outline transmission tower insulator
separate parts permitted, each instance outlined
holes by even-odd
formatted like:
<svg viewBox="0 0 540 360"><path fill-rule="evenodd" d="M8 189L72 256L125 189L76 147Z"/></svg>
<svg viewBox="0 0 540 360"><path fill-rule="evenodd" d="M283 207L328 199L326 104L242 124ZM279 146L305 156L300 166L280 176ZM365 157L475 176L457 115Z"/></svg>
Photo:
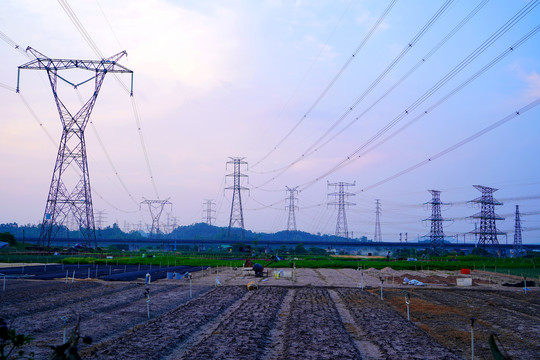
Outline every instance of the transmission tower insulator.
<svg viewBox="0 0 540 360"><path fill-rule="evenodd" d="M53 59L46 56L28 46L27 51L33 55L36 59L18 67L19 73L17 87L19 93L20 69L46 70L63 129L60 143L40 232L39 244L50 246L50 241L68 217L72 214L77 223L83 239L89 247L92 243L97 247L91 190L84 132L89 120L106 73L134 73L117 62L127 53L124 51L105 59L97 60ZM92 95L82 108L73 115L59 98L57 88L59 78L75 88L93 79L94 83L94 91ZM75 68L91 71L93 75L87 80L77 84L69 81L58 75L59 71ZM74 180L68 180L65 175L68 168L74 168L79 177Z"/></svg>

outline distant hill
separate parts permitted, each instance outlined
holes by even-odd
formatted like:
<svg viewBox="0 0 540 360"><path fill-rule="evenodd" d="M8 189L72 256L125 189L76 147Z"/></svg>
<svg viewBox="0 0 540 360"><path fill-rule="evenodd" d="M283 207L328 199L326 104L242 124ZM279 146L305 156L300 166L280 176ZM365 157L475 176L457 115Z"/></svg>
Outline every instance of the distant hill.
<svg viewBox="0 0 540 360"><path fill-rule="evenodd" d="M228 227L220 227L209 225L205 223L198 223L190 225L178 227L168 234L161 234L160 237L166 239L190 240L197 239L203 240L207 239L212 240L228 239ZM309 241L335 241L344 239L333 235L319 234L313 234L301 231L292 232L284 231L273 233L259 233L249 230L245 230L244 235L244 242L284 241L304 242ZM9 223L7 224L0 224L0 232L8 232L13 234L17 239L28 238L35 238L39 237L40 231L40 226L31 224L23 225L19 225L16 223ZM147 237L147 233L136 231L132 231L128 233L122 231L117 224L104 229L96 230L96 236L98 239L141 239ZM72 239L80 238L80 232L68 230L62 226L57 233L57 238L64 238L68 237ZM240 228L232 228L230 242L240 242L242 238ZM367 242L370 241L364 236L357 241Z"/></svg>

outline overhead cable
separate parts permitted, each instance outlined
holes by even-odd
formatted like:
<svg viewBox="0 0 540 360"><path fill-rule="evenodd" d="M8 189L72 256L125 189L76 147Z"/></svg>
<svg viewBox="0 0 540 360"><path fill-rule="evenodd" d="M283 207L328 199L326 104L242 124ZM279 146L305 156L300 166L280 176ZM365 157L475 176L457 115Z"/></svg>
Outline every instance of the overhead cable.
<svg viewBox="0 0 540 360"><path fill-rule="evenodd" d="M489 132L527 112L540 104L540 97L534 101L514 112L501 119L489 126L479 131L442 151L437 153L426 159L416 164L393 175L366 187L362 188L358 193L364 192L373 188L381 185L397 178L408 173L441 157L482 136Z"/></svg>
<svg viewBox="0 0 540 360"><path fill-rule="evenodd" d="M251 166L251 170L263 161L271 155L282 143L286 141L289 137L300 125L308 116L329 91L355 58L358 53L364 46L383 21L398 0L391 0L390 3L372 27L352 54L327 86L323 90L297 123L293 127L265 156ZM446 0L451 2L454 0ZM275 170L269 172L275 172Z"/></svg>
<svg viewBox="0 0 540 360"><path fill-rule="evenodd" d="M139 135L140 142L142 147L149 176L155 194L158 199L160 199L155 180L150 163L148 152L146 148L138 111L134 96L129 89L119 77L115 74L113 74L123 89L131 95L132 108ZM105 58L75 13L71 8L66 0L57 0L84 39L98 57Z"/></svg>
<svg viewBox="0 0 540 360"><path fill-rule="evenodd" d="M388 123L362 145L355 150L344 159L320 176L313 180L302 185L302 189L319 181L326 176L334 172L362 156L363 154L357 155L362 151L372 144L413 111L461 71L483 52L494 42L527 14L533 9L529 5L537 6L539 0L535 0L524 8L495 33L449 72L419 98L410 105L401 113ZM416 117L413 122L426 115L435 108L454 95L502 59L528 40L540 30L540 24L530 31L519 40L495 58L489 63L464 82L462 83L435 104Z"/></svg>
<svg viewBox="0 0 540 360"><path fill-rule="evenodd" d="M435 13L429 20L404 47L401 51L390 63L385 69L364 91L355 101L352 105L348 107L344 113L337 119L325 133L321 136L301 155L289 164L277 170L279 173L259 186L258 187L262 187L271 182L284 173L295 164L306 158L319 143L354 110L366 96L370 94L371 92L405 56L416 44L444 13L452 3L454 0L447 0Z"/></svg>

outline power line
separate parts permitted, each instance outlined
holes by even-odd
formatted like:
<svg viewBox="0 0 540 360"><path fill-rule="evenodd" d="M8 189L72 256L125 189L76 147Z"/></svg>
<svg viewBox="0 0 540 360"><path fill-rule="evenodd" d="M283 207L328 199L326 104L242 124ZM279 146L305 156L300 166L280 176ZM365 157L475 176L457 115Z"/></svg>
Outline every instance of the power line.
<svg viewBox="0 0 540 360"><path fill-rule="evenodd" d="M155 194L158 199L160 198L159 194L151 166L141 127L139 114L132 88L131 92L116 74L115 77L123 89L131 95L132 108L138 131L139 135L139 139L142 147L145 160L151 183ZM58 2L89 46L99 57L103 58L103 55L87 31L84 26L70 6L67 0L58 0ZM132 86L133 84L133 78L132 80Z"/></svg>
<svg viewBox="0 0 540 360"><path fill-rule="evenodd" d="M357 116L319 146L317 146L329 132L337 126L340 121L336 122L325 134L325 135L315 142L309 149L305 151L303 155L292 163L289 165L291 166L304 159L314 153L318 151L331 142L360 119L362 118L370 111L381 101L385 98L402 83L417 70L449 40L467 23L480 11L489 0L484 0L476 7L458 24L438 43L424 56L396 82Z"/></svg>
<svg viewBox="0 0 540 360"><path fill-rule="evenodd" d="M308 116L329 91L355 58L358 53L364 46L383 21L398 0L392 0L388 6L381 15L352 54L334 77L308 109L301 118L285 136L278 142L276 146L252 166L252 168L258 165L273 153L300 125ZM279 169L270 172L274 172L279 171ZM447 1L451 2L454 0L447 0ZM268 171L263 173L269 173Z"/></svg>
<svg viewBox="0 0 540 360"><path fill-rule="evenodd" d="M486 49L485 44L490 40L491 45L494 40L494 35L502 36L501 30L507 25L500 29L485 42L452 70L427 91L404 111L387 124L362 145L337 164L318 177L311 181L301 185L302 189L306 188L321 180L326 176L336 171L355 160L363 156L366 152L359 154L359 153L373 143L414 110L452 78L482 52ZM459 85L432 106L425 110L408 124L400 129L390 136L371 148L372 150L417 120L426 115L465 87L521 45L528 40L540 30L540 25L539 24L506 50L500 54L480 70ZM515 20L519 15L519 20L524 16L523 11L526 10L530 11L532 8L524 9L510 20ZM538 5L538 0L535 0L534 6ZM514 26L516 21L512 21ZM507 27L505 31L510 30Z"/></svg>
<svg viewBox="0 0 540 360"><path fill-rule="evenodd" d="M447 0L435 13L430 19L403 48L401 52L397 55L383 71L346 110L330 127L325 133L321 136L301 155L289 164L277 170L279 173L259 186L257 187L261 187L273 181L280 176L297 163L301 161L317 150L313 150L323 139L329 135L331 131L343 121L360 103L368 95L372 92L372 91L405 56L416 44L444 13L454 0Z"/></svg>
<svg viewBox="0 0 540 360"><path fill-rule="evenodd" d="M437 153L426 159L414 165L391 176L366 187L362 188L359 192L364 192L373 188L381 185L417 169L418 168L431 162L455 150L468 143L493 130L509 121L514 119L539 105L540 105L540 97L534 101L514 112L501 119L489 126L479 131L442 151Z"/></svg>

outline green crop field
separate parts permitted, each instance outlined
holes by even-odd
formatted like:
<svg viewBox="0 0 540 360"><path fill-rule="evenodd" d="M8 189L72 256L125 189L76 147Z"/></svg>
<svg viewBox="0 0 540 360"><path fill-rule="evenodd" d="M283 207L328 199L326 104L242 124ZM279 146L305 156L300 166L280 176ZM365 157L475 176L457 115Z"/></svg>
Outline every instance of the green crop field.
<svg viewBox="0 0 540 360"><path fill-rule="evenodd" d="M104 264L132 265L177 266L183 265L196 266L222 266L241 267L247 258L253 263L269 264L270 267L325 268L341 269L345 268L360 269L381 269L388 266L396 270L458 270L465 268L536 278L540 277L539 264L539 257L513 258L504 258L473 256L451 256L415 261L376 259L341 258L324 255L301 255L284 257L281 261L270 263L271 257L263 254L253 257L249 254L241 253L204 253L142 252L127 252L93 253L73 255L57 255L37 253L1 251L0 256L0 262L7 263L25 263Z"/></svg>

